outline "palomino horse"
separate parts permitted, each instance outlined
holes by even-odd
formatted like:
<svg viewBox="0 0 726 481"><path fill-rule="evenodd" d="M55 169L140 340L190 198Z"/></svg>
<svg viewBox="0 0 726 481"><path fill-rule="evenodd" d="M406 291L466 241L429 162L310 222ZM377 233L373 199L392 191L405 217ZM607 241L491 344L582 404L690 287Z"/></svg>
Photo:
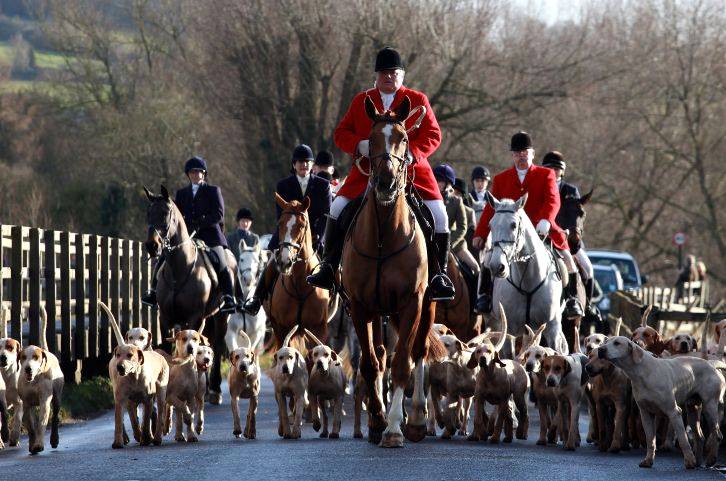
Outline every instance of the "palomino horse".
<svg viewBox="0 0 726 481"><path fill-rule="evenodd" d="M164 251L165 262L158 274L157 295L163 339L169 337L175 328L184 329L195 329L199 327L203 319L212 318L212 322L206 322L207 336L213 340L214 361L210 376L210 402L217 404L221 403L221 362L225 347L224 337L228 315L219 313L218 308L220 297L219 289L211 277L202 254L190 236L181 213L169 196L167 189L162 185L161 195L157 195L144 188L145 192L150 203L147 210L148 237L145 245L149 254L153 257ZM224 250L228 257L228 265L230 269L236 269L236 261L230 251Z"/></svg>
<svg viewBox="0 0 726 481"><path fill-rule="evenodd" d="M327 324L330 313L335 310L329 307L330 295L329 291L314 287L307 283L306 278L319 263L317 255L313 248L311 228L307 211L310 206L310 200L307 196L302 203L298 201L287 202L276 193L276 201L282 212L278 222L278 231L280 242L280 251L276 258L277 266L280 273L276 281L269 306L269 317L277 342L282 341L295 325L301 333L307 328L322 340L327 340Z"/></svg>
<svg viewBox="0 0 726 481"><path fill-rule="evenodd" d="M539 325L546 323L544 335L549 346L565 354L569 352L567 343L563 334L561 321L563 312L560 304L562 285L553 257L537 234L531 222L522 209L527 199L526 193L516 202L509 199L498 200L488 193L486 198L495 212L490 222L491 232L491 250L488 254L488 264L494 277L493 290L493 306L501 303L508 318L509 332L515 336L524 333L525 324L537 330ZM493 316L499 321L499 313L494 309Z"/></svg>
<svg viewBox="0 0 726 481"><path fill-rule="evenodd" d="M243 311L233 313L228 322L225 337L227 348L230 353L249 339L251 349L257 351L261 349L265 334L267 317L264 309L260 309L256 315L251 315ZM253 247L247 246L244 240L240 240L239 249L239 255L237 267L237 278L240 288L241 300L245 300L254 292L258 278L260 266L264 265L263 258L263 252L260 247L259 243Z"/></svg>
<svg viewBox="0 0 726 481"><path fill-rule="evenodd" d="M404 194L409 164L406 159L408 138L404 123L410 112L410 101L407 96L397 109L380 114L368 97L365 102L366 113L373 123L370 139L371 183L358 215L350 229L344 244L342 282L350 301L350 311L362 351L359 369L365 380L369 396L368 439L385 447L399 447L404 444L401 424L404 419L402 401L411 372L411 362L415 363L414 378L413 412L407 419L406 437L412 441L420 441L426 434L426 400L424 390L424 361L429 351L438 356L443 353L443 347L431 332L436 306L427 294L428 265L425 238L408 205ZM383 413L382 379L386 361L381 315L389 315L399 337L391 365L391 372L394 392L387 421Z"/></svg>
<svg viewBox="0 0 726 481"><path fill-rule="evenodd" d="M454 256L450 254L448 266L448 271L453 284L455 288L455 296L453 300L438 302L437 305L435 322L447 326L460 339L469 339L477 336L480 332L480 328L477 323L477 316L470 310L470 300L468 288L463 276L459 269Z"/></svg>

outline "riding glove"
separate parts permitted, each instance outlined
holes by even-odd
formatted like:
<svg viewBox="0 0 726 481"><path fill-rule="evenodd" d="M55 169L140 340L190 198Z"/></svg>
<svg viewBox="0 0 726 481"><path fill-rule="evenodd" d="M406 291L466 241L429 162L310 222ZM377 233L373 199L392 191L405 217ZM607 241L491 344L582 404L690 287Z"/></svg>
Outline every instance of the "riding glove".
<svg viewBox="0 0 726 481"><path fill-rule="evenodd" d="M357 150L360 155L364 157L368 157L369 153L369 139L364 139L366 140L362 140L358 143Z"/></svg>
<svg viewBox="0 0 726 481"><path fill-rule="evenodd" d="M545 219L541 219L538 223L536 227L536 230L538 234L542 237L546 237L549 233L551 226L551 225L549 221Z"/></svg>

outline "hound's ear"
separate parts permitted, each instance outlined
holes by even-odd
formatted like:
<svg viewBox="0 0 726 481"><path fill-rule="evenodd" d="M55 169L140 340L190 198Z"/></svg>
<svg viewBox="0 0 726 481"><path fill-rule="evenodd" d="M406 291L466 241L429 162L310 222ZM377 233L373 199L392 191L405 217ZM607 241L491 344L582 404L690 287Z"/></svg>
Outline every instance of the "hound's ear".
<svg viewBox="0 0 726 481"><path fill-rule="evenodd" d="M304 360L305 361L301 355L298 351L295 351L296 363L300 362L301 360L304 364Z"/></svg>
<svg viewBox="0 0 726 481"><path fill-rule="evenodd" d="M311 203L309 196L305 196L304 200L303 198L302 207L303 211L307 211L310 207Z"/></svg>
<svg viewBox="0 0 726 481"><path fill-rule="evenodd" d="M526 203L528 197L528 193L526 191L515 203L517 210L522 209Z"/></svg>
<svg viewBox="0 0 726 481"><path fill-rule="evenodd" d="M472 355L466 365L468 369L474 369L476 368L478 364L478 360L475 355Z"/></svg>
<svg viewBox="0 0 726 481"><path fill-rule="evenodd" d="M506 364L500 358L499 351L496 351L495 354L493 363L495 363L497 364L501 367L506 367Z"/></svg>
<svg viewBox="0 0 726 481"><path fill-rule="evenodd" d="M572 367L569 362L565 362L564 372L563 377L563 379L572 372Z"/></svg>
<svg viewBox="0 0 726 481"><path fill-rule="evenodd" d="M697 351L698 349L698 343L695 337L691 336L692 351Z"/></svg>
<svg viewBox="0 0 726 481"><path fill-rule="evenodd" d="M230 363L233 365L236 364L236 360L237 354L235 351L232 351L229 356Z"/></svg>
<svg viewBox="0 0 726 481"><path fill-rule="evenodd" d="M630 343L629 346L631 353L631 359L632 359L634 363L639 364L643 359L645 351L641 348L633 343Z"/></svg>
<svg viewBox="0 0 726 481"><path fill-rule="evenodd" d="M593 188L586 194L580 198L580 204L582 205L586 205L591 199L591 197L594 191L594 188Z"/></svg>
<svg viewBox="0 0 726 481"><path fill-rule="evenodd" d="M276 351L273 355L271 366L271 368L275 368L277 364L277 353Z"/></svg>
<svg viewBox="0 0 726 481"><path fill-rule="evenodd" d="M312 350L308 350L305 356L305 359L306 363L311 364L312 362Z"/></svg>
<svg viewBox="0 0 726 481"><path fill-rule="evenodd" d="M42 356L41 369L45 367L47 364L47 355L44 349L43 351L42 349L41 354Z"/></svg>
<svg viewBox="0 0 726 481"><path fill-rule="evenodd" d="M255 362L256 362L257 357L255 351L251 351L252 357L252 361Z"/></svg>
<svg viewBox="0 0 726 481"><path fill-rule="evenodd" d="M411 102L409 97L405 96L403 100L399 106L395 110L396 118L402 121L406 120L410 112L411 108Z"/></svg>
<svg viewBox="0 0 726 481"><path fill-rule="evenodd" d="M465 346L461 341L457 339L455 343L457 350L458 351L460 352L464 350Z"/></svg>
<svg viewBox="0 0 726 481"><path fill-rule="evenodd" d="M380 114L374 104L370 96L366 96L365 103L364 101L366 114L373 122Z"/></svg>
<svg viewBox="0 0 726 481"><path fill-rule="evenodd" d="M113 351L113 356L116 357L114 356L118 355L118 352L119 346L116 346Z"/></svg>
<svg viewBox="0 0 726 481"><path fill-rule="evenodd" d="M335 351L331 351L331 358L335 361L337 362L340 361L340 357L338 355Z"/></svg>
<svg viewBox="0 0 726 481"><path fill-rule="evenodd" d="M200 337L204 346L210 346L210 345L209 341L207 337L201 334L200 333Z"/></svg>
<svg viewBox="0 0 726 481"><path fill-rule="evenodd" d="M166 187L162 184L161 187L161 194L165 200L168 200L170 197L170 195Z"/></svg>
<svg viewBox="0 0 726 481"><path fill-rule="evenodd" d="M287 203L276 191L275 194L275 198L277 205L281 208L279 209L286 210L287 208Z"/></svg>
<svg viewBox="0 0 726 481"><path fill-rule="evenodd" d="M152 338L149 332L149 334L147 337L147 342L144 348L144 350L151 350L152 346Z"/></svg>
<svg viewBox="0 0 726 481"><path fill-rule="evenodd" d="M142 365L144 364L144 355L142 350L141 349L137 349L137 352L139 360L139 364Z"/></svg>
<svg viewBox="0 0 726 481"><path fill-rule="evenodd" d="M145 186L143 188L146 196L149 201L152 202L155 200L155 197L153 193Z"/></svg>

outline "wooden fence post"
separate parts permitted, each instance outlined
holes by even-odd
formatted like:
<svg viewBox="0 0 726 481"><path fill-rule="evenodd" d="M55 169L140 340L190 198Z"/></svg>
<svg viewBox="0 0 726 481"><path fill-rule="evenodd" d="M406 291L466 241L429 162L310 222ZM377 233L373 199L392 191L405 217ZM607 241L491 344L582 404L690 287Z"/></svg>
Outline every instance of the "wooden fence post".
<svg viewBox="0 0 726 481"><path fill-rule="evenodd" d="M130 277L131 269L131 241L127 239L121 241L122 248L121 271L120 282L121 280L120 292L122 313L120 322L121 326L121 332L125 334L130 329L131 325L130 287L131 287Z"/></svg>
<svg viewBox="0 0 726 481"><path fill-rule="evenodd" d="M11 296L12 301L11 314L11 325L10 336L23 344L22 331L22 314L23 288L23 230L22 226L13 226L11 230L12 247L11 256Z"/></svg>
<svg viewBox="0 0 726 481"><path fill-rule="evenodd" d="M28 277L28 283L29 305L28 313L29 331L29 343L37 346L41 346L40 337L40 300L41 295L40 266L41 259L40 250L40 230L32 227L29 231ZM51 326L46 327L46 337L47 331Z"/></svg>
<svg viewBox="0 0 726 481"><path fill-rule="evenodd" d="M132 276L131 303L133 327L141 327L141 303L140 299L141 281L141 243L136 241L129 241L129 246L133 249L132 266L131 272Z"/></svg>
<svg viewBox="0 0 726 481"><path fill-rule="evenodd" d="M60 234L60 255L59 262L60 266L61 326L61 342L59 348L61 361L64 374L67 380L73 380L75 376L75 366L72 365L72 347L71 314L71 294L70 271L70 233L63 231Z"/></svg>
<svg viewBox="0 0 726 481"><path fill-rule="evenodd" d="M45 307L48 318L48 327L46 335L49 348L52 352L58 352L57 332L56 327L57 313L56 298L57 300L56 281L56 231L52 230L45 230L44 235L45 252L44 257L45 295Z"/></svg>
<svg viewBox="0 0 726 481"><path fill-rule="evenodd" d="M100 295L101 301L111 308L109 291L110 275L109 269L110 253L110 241L108 237L104 236L100 238L101 265L100 280ZM101 316L99 347L99 352L104 356L111 353L111 344L109 328L109 321L106 313L104 311Z"/></svg>
<svg viewBox="0 0 726 481"><path fill-rule="evenodd" d="M88 259L88 351L90 359L99 359L99 340L98 303L99 291L98 293L99 275L98 250L98 235L90 235L88 245L89 248Z"/></svg>
<svg viewBox="0 0 726 481"><path fill-rule="evenodd" d="M111 249L109 262L110 278L110 285L109 292L111 303L110 307L113 314L117 321L120 321L119 291L120 255L119 248L120 240L117 238L111 238ZM112 347L116 345L114 336L111 336Z"/></svg>
<svg viewBox="0 0 726 481"><path fill-rule="evenodd" d="M87 358L86 333L86 310L85 306L86 294L85 282L86 278L85 273L85 250L87 235L79 233L75 235L75 295L75 324L74 347L74 359L81 360Z"/></svg>

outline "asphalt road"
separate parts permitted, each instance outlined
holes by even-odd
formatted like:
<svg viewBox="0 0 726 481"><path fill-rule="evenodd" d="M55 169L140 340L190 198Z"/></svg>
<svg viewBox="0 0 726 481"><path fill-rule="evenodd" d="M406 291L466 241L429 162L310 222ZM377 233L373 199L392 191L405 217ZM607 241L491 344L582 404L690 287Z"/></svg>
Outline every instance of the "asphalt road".
<svg viewBox="0 0 726 481"><path fill-rule="evenodd" d="M644 453L640 450L617 454L601 454L592 446L585 445L572 454L560 448L535 446L538 429L535 409L530 406L531 419L529 441L515 441L510 445L468 442L460 437L447 441L429 438L418 444L407 442L403 449L383 449L352 437L352 410L349 400L340 440L320 439L310 424L305 424L301 440L283 440L277 436L277 414L271 382L265 378L258 413L257 440L235 439L232 434L232 420L227 395L223 405L206 407L206 427L198 444L177 444L170 435L160 447L139 447L134 441L124 450L112 450L113 414L109 413L88 422L60 428L60 446L55 451L46 444L46 451L36 456L29 456L25 436L20 448L7 448L0 452L0 480L99 480L208 480L251 479L298 480L303 479L344 480L471 480L494 479L498 481L568 480L585 479L589 481L618 479L698 481L723 479L718 471L703 468L686 472L679 452L657 453L654 469L640 469L638 464ZM582 416L580 429L584 440L587 429L586 416ZM241 406L243 415L247 407L244 400Z"/></svg>

